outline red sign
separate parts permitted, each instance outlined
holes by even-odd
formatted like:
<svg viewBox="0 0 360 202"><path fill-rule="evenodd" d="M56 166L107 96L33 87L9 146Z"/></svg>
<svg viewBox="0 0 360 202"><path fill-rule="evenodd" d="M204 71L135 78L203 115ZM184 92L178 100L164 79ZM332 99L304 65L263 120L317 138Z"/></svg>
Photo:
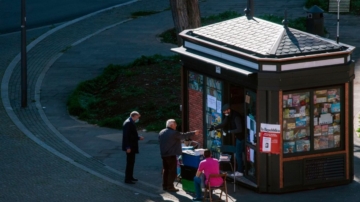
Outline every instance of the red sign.
<svg viewBox="0 0 360 202"><path fill-rule="evenodd" d="M280 133L274 133L264 132L260 132L260 152L266 153L279 154L280 154Z"/></svg>

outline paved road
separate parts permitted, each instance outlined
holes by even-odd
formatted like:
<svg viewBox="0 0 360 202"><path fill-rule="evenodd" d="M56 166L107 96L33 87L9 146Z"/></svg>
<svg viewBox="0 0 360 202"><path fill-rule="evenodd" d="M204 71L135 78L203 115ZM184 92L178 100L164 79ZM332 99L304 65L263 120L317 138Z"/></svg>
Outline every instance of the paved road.
<svg viewBox="0 0 360 202"><path fill-rule="evenodd" d="M140 182L133 186L123 184L124 170L124 152L120 151L121 131L94 126L82 122L68 115L65 103L69 94L79 82L97 76L108 63L125 64L142 55L163 54L173 54L169 50L173 45L160 43L157 34L172 27L171 13L167 11L135 19L128 19L131 12L142 10L163 10L168 7L168 1L146 0L109 10L79 21L75 21L60 25L50 30L46 28L31 31L28 36L33 42L28 46L29 106L25 109L20 108L19 103L20 75L17 55L19 51L19 33L0 35L0 75L2 79L0 107L0 171L0 201L189 201L192 196L182 191L176 194L169 194L161 190L160 170L161 166L158 145L154 143L157 138L157 133L143 133L146 139L140 143L140 153L137 157L135 170ZM259 194L239 186L234 194L230 183L229 190L230 195L238 200L255 201L355 201L359 198L360 180L360 143L356 138L355 155L355 179L353 183L343 186L277 195ZM256 14L271 14L282 15L284 8L292 8L291 16L296 17L305 15L301 1L295 0L284 2L276 0L256 3ZM210 15L229 10L244 10L244 2L236 0L219 1L215 0L208 0L200 2L202 15ZM342 16L343 24L341 31L342 41L360 48L360 42L356 36L360 28L355 26L360 18L352 16ZM330 36L334 36L334 25L331 21L325 20L330 30ZM359 79L356 78L355 92L359 92ZM359 60L359 55L357 51L352 59ZM360 75L359 61L355 72ZM334 15L327 14L326 19L332 19ZM359 105L354 105L354 112L358 111ZM357 95L354 102L359 103L360 99Z"/></svg>
<svg viewBox="0 0 360 202"><path fill-rule="evenodd" d="M112 6L123 3L129 0L59 0L29 0L25 0L27 21L27 27L30 29L42 26L50 25L59 23L74 19L81 16ZM17 31L19 31L20 27L21 11L21 0L0 0L0 33L7 33Z"/></svg>

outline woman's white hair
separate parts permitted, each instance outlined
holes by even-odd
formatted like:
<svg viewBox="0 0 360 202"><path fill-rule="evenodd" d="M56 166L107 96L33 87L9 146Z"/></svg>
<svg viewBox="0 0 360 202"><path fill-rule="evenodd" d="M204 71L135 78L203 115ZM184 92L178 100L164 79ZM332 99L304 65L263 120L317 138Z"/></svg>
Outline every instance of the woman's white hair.
<svg viewBox="0 0 360 202"><path fill-rule="evenodd" d="M166 126L166 127L170 127L172 124L176 122L174 119L169 119L168 121L167 119Z"/></svg>

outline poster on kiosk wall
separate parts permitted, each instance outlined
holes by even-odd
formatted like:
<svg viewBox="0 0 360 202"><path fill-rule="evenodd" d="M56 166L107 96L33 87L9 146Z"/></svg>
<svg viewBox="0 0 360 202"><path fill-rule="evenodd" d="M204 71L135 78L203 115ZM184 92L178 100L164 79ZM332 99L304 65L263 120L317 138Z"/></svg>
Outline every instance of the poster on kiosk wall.
<svg viewBox="0 0 360 202"><path fill-rule="evenodd" d="M260 152L265 153L280 154L280 125L273 124L269 124L261 123L260 126Z"/></svg>

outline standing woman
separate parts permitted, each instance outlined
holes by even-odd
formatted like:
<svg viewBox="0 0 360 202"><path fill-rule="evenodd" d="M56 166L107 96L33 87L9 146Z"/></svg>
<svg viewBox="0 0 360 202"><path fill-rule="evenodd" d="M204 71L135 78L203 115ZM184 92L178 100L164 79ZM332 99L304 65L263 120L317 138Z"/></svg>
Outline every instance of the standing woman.
<svg viewBox="0 0 360 202"><path fill-rule="evenodd" d="M125 151L127 156L126 161L125 179L125 183L130 184L135 184L135 182L139 180L133 177L133 173L135 161L135 155L139 153L138 146L138 141L144 139L144 137L138 135L138 133L135 124L139 121L140 115L137 111L134 111L130 113L130 117L124 121L123 126L123 133L122 150Z"/></svg>

